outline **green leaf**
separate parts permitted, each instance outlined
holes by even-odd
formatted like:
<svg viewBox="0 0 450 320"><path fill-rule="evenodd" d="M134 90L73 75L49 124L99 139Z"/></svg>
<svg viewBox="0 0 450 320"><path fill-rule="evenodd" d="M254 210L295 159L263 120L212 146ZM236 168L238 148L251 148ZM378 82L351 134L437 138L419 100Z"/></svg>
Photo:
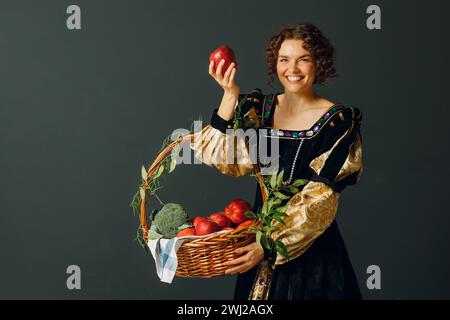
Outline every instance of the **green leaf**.
<svg viewBox="0 0 450 320"><path fill-rule="evenodd" d="M277 226L265 226L263 229L264 231L269 232L279 229L278 228Z"/></svg>
<svg viewBox="0 0 450 320"><path fill-rule="evenodd" d="M252 211L249 210L245 212L244 215L248 217L254 219L252 218L256 218L256 214Z"/></svg>
<svg viewBox="0 0 450 320"><path fill-rule="evenodd" d="M277 210L272 211L274 212L274 216L284 217L288 216L285 212Z"/></svg>
<svg viewBox="0 0 450 320"><path fill-rule="evenodd" d="M177 161L175 157L171 158L171 160L169 170L168 172L171 173L175 168L177 164Z"/></svg>
<svg viewBox="0 0 450 320"><path fill-rule="evenodd" d="M274 203L274 199L269 199L267 207L267 211L270 212L272 208Z"/></svg>
<svg viewBox="0 0 450 320"><path fill-rule="evenodd" d="M271 177L270 181L270 185L272 189L275 189L277 185L277 175L275 172Z"/></svg>
<svg viewBox="0 0 450 320"><path fill-rule="evenodd" d="M306 179L299 179L295 180L292 184L292 186L296 187L299 186L304 185L308 183L308 180Z"/></svg>
<svg viewBox="0 0 450 320"><path fill-rule="evenodd" d="M257 230L256 235L256 241L258 244L262 244L261 243L262 232L259 230Z"/></svg>
<svg viewBox="0 0 450 320"><path fill-rule="evenodd" d="M141 171L142 178L145 182L147 179L147 169L146 171L145 166L142 166Z"/></svg>
<svg viewBox="0 0 450 320"><path fill-rule="evenodd" d="M275 240L276 249L278 253L279 253L284 257L288 259L288 252L285 246L281 241Z"/></svg>
<svg viewBox="0 0 450 320"><path fill-rule="evenodd" d="M273 200L273 204L272 208L275 207L279 207L277 206L281 203L282 199L277 198Z"/></svg>
<svg viewBox="0 0 450 320"><path fill-rule="evenodd" d="M135 213L139 213L140 211L140 204L138 200L139 199L134 199L132 203L133 210Z"/></svg>
<svg viewBox="0 0 450 320"><path fill-rule="evenodd" d="M262 234L261 237L261 242L262 246L270 250L270 245L266 234Z"/></svg>
<svg viewBox="0 0 450 320"><path fill-rule="evenodd" d="M273 219L279 222L284 225L286 225L286 224L283 219L282 217L278 216L274 216Z"/></svg>
<svg viewBox="0 0 450 320"><path fill-rule="evenodd" d="M156 171L154 175L154 179L156 179L160 177L164 171L164 165L161 163Z"/></svg>
<svg viewBox="0 0 450 320"><path fill-rule="evenodd" d="M282 183L284 175L284 170L283 170L278 174L277 181L277 186L280 187L283 185Z"/></svg>
<svg viewBox="0 0 450 320"><path fill-rule="evenodd" d="M284 218L287 216L282 214L276 213L275 213L271 215L271 219L274 220L275 220L285 225L285 223Z"/></svg>
<svg viewBox="0 0 450 320"><path fill-rule="evenodd" d="M266 202L265 201L261 209L262 216L263 215L264 217L267 213L268 209L267 210L268 203Z"/></svg>
<svg viewBox="0 0 450 320"><path fill-rule="evenodd" d="M285 195L280 192L276 191L275 193L274 191L274 194L277 198L282 199L289 199L290 197Z"/></svg>
<svg viewBox="0 0 450 320"><path fill-rule="evenodd" d="M295 187L291 186L288 188L291 193L294 194L295 194L299 192L299 189Z"/></svg>
<svg viewBox="0 0 450 320"><path fill-rule="evenodd" d="M142 186L140 189L140 197L143 201L146 197L145 190Z"/></svg>

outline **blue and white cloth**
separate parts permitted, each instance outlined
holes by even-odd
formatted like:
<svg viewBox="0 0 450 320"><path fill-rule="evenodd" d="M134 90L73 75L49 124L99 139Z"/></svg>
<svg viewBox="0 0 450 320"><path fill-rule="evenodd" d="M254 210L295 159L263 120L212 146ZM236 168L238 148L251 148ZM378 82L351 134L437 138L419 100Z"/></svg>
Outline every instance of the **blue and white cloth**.
<svg viewBox="0 0 450 320"><path fill-rule="evenodd" d="M187 237L179 237L181 238L164 239L162 238L154 240L149 240L148 245L155 261L156 268L158 276L162 282L171 283L175 275L178 265L177 254L176 254L179 248Z"/></svg>
<svg viewBox="0 0 450 320"><path fill-rule="evenodd" d="M195 238L203 238L214 234L210 234L206 236L193 236L177 237L169 239L160 238L155 240L149 240L147 244L150 250L155 261L155 264L158 276L162 282L171 283L175 275L178 265L177 252L185 240ZM229 232L227 231L220 231L216 233Z"/></svg>

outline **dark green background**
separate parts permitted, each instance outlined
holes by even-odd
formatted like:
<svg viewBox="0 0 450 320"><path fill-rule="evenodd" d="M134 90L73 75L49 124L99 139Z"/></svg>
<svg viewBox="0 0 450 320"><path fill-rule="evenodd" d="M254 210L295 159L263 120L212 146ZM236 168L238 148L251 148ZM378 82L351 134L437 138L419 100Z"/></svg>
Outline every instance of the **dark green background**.
<svg viewBox="0 0 450 320"><path fill-rule="evenodd" d="M341 198L338 219L365 299L422 299L450 297L449 223L447 187L449 175L448 79L449 35L447 22L448 2L436 1L170 1L1 1L0 9L0 299L231 299L235 280L232 276L210 279L176 278L171 285L159 282L151 255L146 255L134 240L139 223L128 204L140 183L140 168L154 159L164 138L177 128L186 128L201 114L206 121L220 101L221 90L207 72L209 52L224 43L235 49L239 65L237 80L243 92L259 87L268 94L264 48L270 36L284 24L300 21L313 22L328 36L337 49L337 69L340 77L317 91L326 98L360 108L363 113L362 129L365 171L360 184L346 189ZM255 184L251 177L236 180L204 165L184 165L168 177L160 194L163 200L181 203L193 217L222 209L229 200L239 196L253 202ZM66 27L66 7L77 3L82 9L82 31L69 31ZM371 4L380 5L382 12L382 30L371 31L366 28L366 7ZM72 264L80 265L82 271L81 290L66 289L66 267ZM366 268L373 264L379 265L382 273L382 290L368 290Z"/></svg>

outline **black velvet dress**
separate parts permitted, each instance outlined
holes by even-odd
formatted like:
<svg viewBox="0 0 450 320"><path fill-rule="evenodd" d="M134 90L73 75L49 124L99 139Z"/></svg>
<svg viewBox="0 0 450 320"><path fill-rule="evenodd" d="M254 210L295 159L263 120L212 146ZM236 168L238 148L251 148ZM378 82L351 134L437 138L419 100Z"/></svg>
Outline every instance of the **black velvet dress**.
<svg viewBox="0 0 450 320"><path fill-rule="evenodd" d="M255 129L264 131L264 135L259 135L259 139L279 139L279 171L284 170L284 180L308 179L310 184L319 184L331 192L333 196L339 195L346 186L358 183L362 170L361 148L362 144L359 128L362 117L361 112L356 108L352 108L337 104L329 108L309 130L299 131L272 129L273 117L278 94L263 95L257 89L252 96L258 98L251 100L241 108L241 116L249 115L252 108L257 115L259 124ZM265 299L300 300L318 299L322 300L335 299L361 299L358 283L343 240L333 217L301 254L286 262L275 264L271 273L270 288ZM238 274L235 288L234 299L247 300L251 295L255 283L262 280L257 278L258 266L245 273ZM230 128L230 121L226 122L217 116L217 109L211 121L212 126L222 130L226 127ZM257 211L262 205L261 189L257 186L253 210ZM320 208L327 200L318 198L317 193L309 198L316 198L309 207ZM307 207L308 193L305 185L300 193ZM267 146L271 145L269 140Z"/></svg>

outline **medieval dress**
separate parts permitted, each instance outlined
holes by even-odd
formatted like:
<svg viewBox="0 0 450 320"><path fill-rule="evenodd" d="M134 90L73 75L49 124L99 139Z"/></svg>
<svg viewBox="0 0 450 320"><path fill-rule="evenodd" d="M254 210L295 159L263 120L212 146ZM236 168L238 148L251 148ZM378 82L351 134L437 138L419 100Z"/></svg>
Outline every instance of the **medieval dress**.
<svg viewBox="0 0 450 320"><path fill-rule="evenodd" d="M283 243L288 253L288 260L275 250L265 250L264 259L259 265L244 273L238 274L235 287L234 300L253 299L293 300L328 299L361 299L358 283L345 246L335 219L341 193L346 186L357 184L363 172L362 151L362 141L359 128L363 116L358 108L348 107L338 103L330 107L310 129L300 131L276 129L272 127L274 111L277 103L277 94L263 95L260 89L254 89L251 94L241 94L235 107L235 118L227 121L217 114L218 109L214 110L209 124L195 134L195 139L189 143L197 158L205 164L218 169L221 173L236 177L245 176L255 172L255 160L249 147L251 139L237 139L235 133L240 129L253 129L258 132L257 139L258 147L265 138L265 146L271 146L270 139L278 139L279 156L278 171L284 170L284 181L290 182L300 179L306 179L307 183L300 187L299 191L284 202L286 210L285 225L273 220L272 224L277 226L277 230L271 231L270 237ZM262 207L261 189L257 183L255 199L253 207L254 213ZM262 161L258 154L256 161L258 164ZM229 161L231 153L233 161Z"/></svg>

